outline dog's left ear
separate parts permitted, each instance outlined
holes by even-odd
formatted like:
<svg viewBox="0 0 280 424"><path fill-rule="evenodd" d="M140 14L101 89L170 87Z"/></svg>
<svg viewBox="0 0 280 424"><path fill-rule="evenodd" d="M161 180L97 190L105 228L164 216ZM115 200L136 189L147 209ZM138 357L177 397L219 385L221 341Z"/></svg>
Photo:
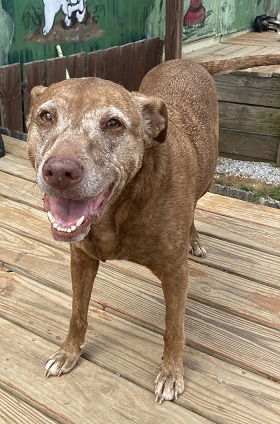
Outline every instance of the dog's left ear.
<svg viewBox="0 0 280 424"><path fill-rule="evenodd" d="M28 114L26 118L26 125L27 129L28 129L30 122L31 114L33 107L36 103L39 98L43 93L46 89L48 87L40 86L35 86L31 91L30 101L29 110Z"/></svg>
<svg viewBox="0 0 280 424"><path fill-rule="evenodd" d="M162 99L155 97L150 96L146 96L140 93L134 92L130 94L132 94L134 101L139 105L142 116L144 130L148 137L160 143L164 142L166 137L168 124L168 117L167 108L165 103Z"/></svg>

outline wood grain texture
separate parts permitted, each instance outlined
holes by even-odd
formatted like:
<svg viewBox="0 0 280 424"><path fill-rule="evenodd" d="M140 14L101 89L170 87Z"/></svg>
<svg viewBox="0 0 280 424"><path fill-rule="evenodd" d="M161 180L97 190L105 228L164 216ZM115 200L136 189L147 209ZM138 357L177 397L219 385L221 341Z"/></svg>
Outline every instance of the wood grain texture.
<svg viewBox="0 0 280 424"><path fill-rule="evenodd" d="M1 126L9 128L11 130L23 131L23 125L22 106L23 100L22 96L21 79L21 68L19 63L16 64L8 65L0 67L0 86L1 108Z"/></svg>
<svg viewBox="0 0 280 424"><path fill-rule="evenodd" d="M7 173L11 175L19 176L24 179L27 180L34 182L35 180L35 173L33 169L31 167L29 161L20 157L17 157L8 153L4 156L5 157L0 158L0 171L6 172Z"/></svg>
<svg viewBox="0 0 280 424"><path fill-rule="evenodd" d="M14 392L20 393L23 399L29 399L34 403L40 405L40 409L54 418L59 418L59 422L75 424L92 424L93 420L97 424L105 422L109 424L122 423L170 423L176 416L176 423L183 423L187 421L197 424L206 424L210 421L172 403L162 406L154 404L154 394L84 359L80 360L78 365L71 373L60 378L53 378L45 379L42 374L45 357L51 355L57 346L1 318L0 333L1 337L0 354L1 383L3 387L12 386ZM20 339L20 346L14 345L13 340ZM14 366L6 367L8 362Z"/></svg>
<svg viewBox="0 0 280 424"><path fill-rule="evenodd" d="M246 220L240 219L237 214L235 217L222 216L198 208L195 213L195 217L196 227L200 233L211 236L211 237L229 241L230 242L257 250L263 252L279 256L280 254L280 228L276 228L272 230L268 227L264 226L259 223L250 222L250 226Z"/></svg>
<svg viewBox="0 0 280 424"><path fill-rule="evenodd" d="M280 110L277 108L269 108L262 106L257 106L226 102L219 102L220 128L228 128L248 132L253 132L263 134L279 135L280 129Z"/></svg>
<svg viewBox="0 0 280 424"><path fill-rule="evenodd" d="M42 85L46 85L46 62L43 60L37 61L26 63L22 65L23 78L24 82L23 81L24 103L24 113L25 119L29 111L30 97L31 90L36 86Z"/></svg>
<svg viewBox="0 0 280 424"><path fill-rule="evenodd" d="M138 91L139 88L143 78L145 74L145 70L146 68L145 66L146 56L147 40L140 40L134 44L133 55L133 62L132 83L132 90L137 91Z"/></svg>
<svg viewBox="0 0 280 424"><path fill-rule="evenodd" d="M214 259L202 261L201 265L192 262L190 277L189 297L217 306L245 317L265 323L271 327L280 328L280 320L277 307L278 291L253 281L245 280L241 277L234 275L235 271L234 262L230 269L232 273L226 275L223 271L212 268L212 262L219 265L222 259L214 253ZM197 215L197 228L210 237L216 237L245 245L258 250L258 255L263 252L279 253L279 230L273 233L265 228L257 225L248 228L245 222L218 216L198 210ZM68 245L53 241L50 231L50 225L44 212L0 197L0 221L3 227L64 251L68 256ZM135 264L123 261L112 261L116 269L141 279L145 278L149 281L159 283L150 271ZM2 258L18 260L18 254L14 252L13 246L16 235L12 235L8 251ZM39 254L38 258L30 259L30 264L34 263L31 272L36 272L37 267L40 273ZM18 237L16 244L24 251L26 244L23 238ZM50 252L48 261L51 265L55 253ZM68 267L68 257L64 256L63 263ZM239 233L239 227L242 233L243 239ZM70 279L68 272L66 279ZM255 291L259 296L254 296ZM7 216L6 210L10 210ZM237 252L239 247L235 245ZM42 251L38 246L38 252ZM269 245L267 249L263 247Z"/></svg>
<svg viewBox="0 0 280 424"><path fill-rule="evenodd" d="M236 244L207 235L202 235L201 238L207 248L208 254L206 259L192 258L197 261L224 271L233 273L275 288L279 287L280 257L277 253L271 254L244 246ZM22 221L17 227L17 221L10 220L10 224L14 230L21 231L26 235L37 233L37 239L43 236L45 240L50 238L50 234L48 229L50 224L46 220L40 211L36 211L36 213L32 214L32 209L26 206L22 205L18 216L25 214L26 218L32 216L33 220L29 225ZM5 206L3 212L5 215Z"/></svg>
<svg viewBox="0 0 280 424"><path fill-rule="evenodd" d="M24 141L20 141L12 137L10 137L6 135L2 135L3 141L4 139L5 148L6 152L22 158L28 160L27 147L27 143Z"/></svg>
<svg viewBox="0 0 280 424"><path fill-rule="evenodd" d="M214 194L208 193L198 201L198 209L202 209L222 216L227 216L247 221L249 226L252 223L257 223L264 226L279 229L280 211L277 209L254 204L240 200Z"/></svg>
<svg viewBox="0 0 280 424"><path fill-rule="evenodd" d="M52 84L62 81L66 79L66 57L60 57L52 59L47 59L46 62L46 85L49 86Z"/></svg>
<svg viewBox="0 0 280 424"><path fill-rule="evenodd" d="M114 82L119 83L120 81L120 48L121 47L117 46L105 50L104 53L104 79L110 80Z"/></svg>
<svg viewBox="0 0 280 424"><path fill-rule="evenodd" d="M130 44L126 44L120 47L120 84L124 86L127 90L132 91L133 89L132 81L133 71L133 57L134 46Z"/></svg>
<svg viewBox="0 0 280 424"><path fill-rule="evenodd" d="M26 403L20 399L12 395L0 388L0 422L4 424L57 424L57 422L51 419Z"/></svg>
<svg viewBox="0 0 280 424"><path fill-rule="evenodd" d="M262 134L226 128L220 128L219 141L219 152L222 156L226 154L230 155L236 159L241 157L250 160L257 160L277 162L277 152L280 139L278 135Z"/></svg>
<svg viewBox="0 0 280 424"><path fill-rule="evenodd" d="M100 50L88 53L87 58L86 76L89 77L96 77L94 76L102 77L103 73L103 51L101 50ZM97 61L100 69L102 66L102 71L97 71Z"/></svg>
<svg viewBox="0 0 280 424"><path fill-rule="evenodd" d="M174 59L181 58L182 44L182 32L183 28L182 21L183 23L184 1L182 0L166 0L166 15L165 38L165 60L169 60Z"/></svg>
<svg viewBox="0 0 280 424"><path fill-rule="evenodd" d="M261 105L269 107L280 107L280 88L276 78L263 78L246 75L238 75L234 74L218 75L214 76L218 93L218 100L223 101L256 105Z"/></svg>
<svg viewBox="0 0 280 424"><path fill-rule="evenodd" d="M86 53L82 52L83 53L75 54L66 57L66 67L69 73L70 78L80 78L85 76Z"/></svg>
<svg viewBox="0 0 280 424"><path fill-rule="evenodd" d="M255 370L276 379L280 378L278 363L280 359L277 349L279 334L276 330L270 329L205 305L201 305L193 300L189 300L186 328L188 338L195 345L248 368ZM92 299L94 305L98 304L133 320L140 324L156 330L162 332L164 327L164 309L163 298L160 286L141 279L135 279L132 275L125 279L123 275L114 273L112 268L104 267L97 277ZM51 247L11 232L2 227L0 235L0 261L13 269L16 269L65 293L70 293L70 274L68 254ZM230 337L230 345L227 338Z"/></svg>
<svg viewBox="0 0 280 424"><path fill-rule="evenodd" d="M196 299L257 320L275 328L279 328L279 318L276 305L278 293L275 289L264 286L248 279L245 284L243 279L232 273L240 273L240 267L229 266L232 274L228 274L225 282L225 276L223 272L212 268L212 263L220 265L221 261L220 253L212 252L214 256L206 263L210 266L204 266L206 261L202 261L201 265L192 262L192 269L189 296ZM238 252L240 244L258 250L260 255L264 252L279 255L279 230L272 231L268 228L256 224L251 227L241 220L219 216L197 209L197 228L205 235L225 240L236 243L235 248ZM46 213L4 198L0 198L0 221L4 227L55 247L68 253L68 245L53 241L50 232L50 225L46 217ZM114 266L123 272L130 273L140 278L146 278L150 281L158 281L149 271L132 263L120 262L113 262ZM11 252L13 249L13 244L15 236L11 240ZM11 256L7 253L6 260L18 255ZM35 256L33 269L37 270ZM260 293L257 297L252 296L254 292ZM224 250L224 244L222 244L222 253ZM220 245L222 240L217 240ZM10 210L7 216L6 210ZM272 255L271 260L275 262ZM246 255L243 260L246 262ZM17 243L21 243L21 238ZM264 279L262 283L266 284Z"/></svg>
<svg viewBox="0 0 280 424"><path fill-rule="evenodd" d="M22 203L33 206L33 207L42 209L41 194L38 187L35 183L28 180L23 179L7 173L0 171L0 190L1 196L6 197L10 199L16 200L17 202Z"/></svg>
<svg viewBox="0 0 280 424"><path fill-rule="evenodd" d="M251 373L190 348L186 348L184 356L186 388L186 392L180 397L176 403L218 423L241 424L252 422L256 424L276 424L280 410L279 403L280 396L277 384ZM90 308L89 315L89 327L83 356L88 360L150 391L152 390L152 383L162 350L162 341L159 335L132 323L95 308ZM26 278L2 269L0 273L0 291L1 313L3 317L21 325L36 335L56 344L60 343L65 335L68 324L68 318L70 314L71 301L70 297L44 286Z"/></svg>

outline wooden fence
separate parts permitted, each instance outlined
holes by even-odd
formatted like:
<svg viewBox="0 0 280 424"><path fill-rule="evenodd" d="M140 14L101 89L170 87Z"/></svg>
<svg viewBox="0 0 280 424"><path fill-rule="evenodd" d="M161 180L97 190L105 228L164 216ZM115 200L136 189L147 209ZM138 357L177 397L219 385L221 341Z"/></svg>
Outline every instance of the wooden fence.
<svg viewBox="0 0 280 424"><path fill-rule="evenodd" d="M0 126L8 128L13 131L25 131L24 118L28 111L31 91L34 86L41 85L47 86L65 79L67 69L71 78L77 77L94 76L106 79L111 80L122 85L129 90L138 90L140 84L143 78L148 71L161 62L163 43L159 38L142 40L137 42L88 53L82 53L60 58L48 59L50 60L32 62L24 64L14 64L0 67Z"/></svg>
<svg viewBox="0 0 280 424"><path fill-rule="evenodd" d="M246 73L237 72L229 74L215 76L219 102L220 126L220 133L219 150L221 155L227 155L231 157L252 160L262 160L275 162L279 167L280 163L280 78L272 76L269 77L257 76Z"/></svg>

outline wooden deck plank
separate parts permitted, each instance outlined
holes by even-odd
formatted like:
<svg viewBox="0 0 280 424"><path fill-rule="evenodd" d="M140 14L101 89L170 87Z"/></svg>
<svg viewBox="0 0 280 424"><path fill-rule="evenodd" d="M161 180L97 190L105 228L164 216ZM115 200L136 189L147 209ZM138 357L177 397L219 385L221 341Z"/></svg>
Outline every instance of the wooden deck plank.
<svg viewBox="0 0 280 424"><path fill-rule="evenodd" d="M280 328L280 316L277 309L278 290L247 279L245 284L244 279L234 274L227 274L226 280L224 272L205 265L203 260L201 264L190 261L190 276L189 297L210 304L263 323L274 328ZM50 233L49 225L44 212L8 200L0 197L0 221L2 226L13 231L47 244L65 252L63 262L68 263L68 244L54 241ZM135 264L123 261L113 261L113 266L124 274L134 276L161 285L158 279L147 269ZM231 238L235 235L232 229L236 230L236 235L238 239L238 223L234 226L231 222L229 227L225 226L219 234L219 217L208 213L206 222L198 221L198 229L203 224L201 228L207 230L207 234L212 233ZM262 238L255 229L258 241L268 244L269 232L266 240ZM17 254L9 256L8 252L5 258L15 261L19 260ZM213 226L208 222L209 216L213 220L218 219L218 224ZM255 242L254 238L254 230L251 238L253 247ZM36 271L36 261L34 256L34 271ZM107 267L109 265L101 265L100 272L102 273L103 266ZM10 243L15 243L14 235ZM245 231L241 226L241 232ZM5 213L9 209L9 214ZM253 295L258 292L258 296ZM271 299L276 299L272 303ZM274 243L277 244L277 238Z"/></svg>
<svg viewBox="0 0 280 424"><path fill-rule="evenodd" d="M268 382L271 386L267 387L265 378L255 376L246 380L247 375L254 376L243 369L251 369L279 381L279 353L280 333L259 323L279 329L280 313L280 299L279 290L267 287L269 271L261 269L258 258L279 275L277 252L279 232L279 220L272 209L262 208L255 225L251 210L239 206L229 215L227 208L225 215L222 206L218 216L211 210L198 209L198 226L204 233L202 237L210 247L210 258L202 263L190 262L191 283L186 322L190 343L200 349L241 366L243 370L214 358L209 358L222 366L207 371L208 358L206 354L203 371L194 359L195 354L199 355L199 365L204 354L187 347L193 366L187 365L187 375L191 376L187 383L187 393L179 399L178 404L218 423L278 423L279 412L275 406L280 404L276 394L276 383ZM4 307L0 308L5 317L35 333L44 336L44 330L48 340L57 344L66 332L70 305L70 283L67 248L56 245L50 238L49 225L43 212L17 203L23 199L19 188L14 202L0 198L0 258L5 257L12 267L18 268L27 275L33 273L33 277L65 293L60 293L47 287L48 296L41 292L43 286L21 275L15 284L0 292L0 302L4 297ZM158 281L144 272L133 264L119 262L117 266L102 265L94 288L91 306L98 305L115 314L124 317L122 330L110 327L111 335L107 339L107 345L117 344L113 355L110 350L110 359L103 360L103 349L96 350L95 340L89 342L90 350L86 347L85 355L87 359L115 373L119 373L140 386L151 390L152 368L146 373L146 365L142 362L127 366L128 362L133 362L134 350L138 349L138 345L131 341L131 348L124 344L121 351L115 339L130 337L131 322L136 322L138 330L145 333L144 339L151 334L146 328L152 328L161 334L164 330L164 313L163 298ZM90 319L98 317L107 326L110 319L117 323L117 317L91 307ZM231 274L237 263L246 278ZM15 186L20 178L2 172ZM113 363L116 357L121 356L123 375L117 368L119 362ZM261 278L261 284L251 280L250 269L253 265L254 273L253 278ZM261 381L265 382L267 393L260 393ZM236 369L234 373L224 371L220 376L218 370L224 368L228 370ZM154 333L158 341L158 353L162 346L159 336ZM255 377L259 379L257 384L248 390ZM29 201L34 202L38 208L40 203L35 197ZM267 247L261 246L267 244L272 233L272 244ZM51 311L45 312L48 304L52 302ZM145 378L138 380L138 374L145 374ZM229 270L229 274L212 266ZM64 299L65 308L61 305L60 296ZM150 360L151 354L147 352L147 364ZM159 355L150 361L154 365ZM276 278L271 284L277 287ZM247 259L251 260L250 264L243 263ZM149 350L154 347L153 341L149 346ZM17 273L5 273L11 277ZM57 309L63 318L57 317ZM140 353L145 349L143 341ZM238 234L239 223L242 235ZM41 243L26 237L38 239ZM269 263L275 257L277 262ZM48 312L52 315L48 322ZM134 368L136 376L130 371ZM94 324L92 320L89 332ZM268 219L269 223L262 228Z"/></svg>
<svg viewBox="0 0 280 424"><path fill-rule="evenodd" d="M201 239L205 246L207 246L207 256L205 259L193 257L193 260L206 264L228 272L232 272L236 274L272 287L280 288L279 273L280 275L280 256L272 255L228 242L210 237L205 235L201 235Z"/></svg>
<svg viewBox="0 0 280 424"><path fill-rule="evenodd" d="M276 379L280 378L279 367L280 354L275 351L280 335L277 331L215 309L206 305L201 305L193 300L189 300L187 318L187 336L193 344L249 368L257 370ZM162 332L164 327L164 309L161 288L156 284L151 284L146 281L129 277L125 282L123 276L112 273L112 268L108 269L102 269L102 275L98 274L93 294L94 305L98 304L121 312L130 319L135 320L142 325L152 327L158 331ZM70 293L70 275L68 255L64 252L11 232L2 228L0 235L0 260L5 264L9 265L66 293ZM277 306L277 313L279 313L279 302L275 299ZM231 340L230 345L227 340Z"/></svg>
<svg viewBox="0 0 280 424"><path fill-rule="evenodd" d="M37 209L43 209L43 203L42 205L41 195L40 191L38 187L35 183L28 180L23 179L7 173L0 171L0 196L17 201L15 202L26 204L27 206L31 206Z"/></svg>
<svg viewBox="0 0 280 424"><path fill-rule="evenodd" d="M196 227L200 234L204 234L216 238L229 241L233 243L247 247L274 255L280 256L280 229L270 230L272 229L259 224L249 223L241 219L218 215L197 208L195 215L195 219ZM239 249L237 245L235 249Z"/></svg>
<svg viewBox="0 0 280 424"><path fill-rule="evenodd" d="M213 46L213 45L184 54L184 58L189 58L199 62L214 60L228 59L234 57L247 56L259 54L280 54L279 36L272 32L267 32L260 33L248 32L240 36L231 38L223 41ZM250 68L237 72L242 74L259 76L270 77L274 75L279 76L280 74L280 65L265 66L265 62L263 67Z"/></svg>
<svg viewBox="0 0 280 424"><path fill-rule="evenodd" d="M58 422L51 419L26 403L12 395L0 388L0 422L4 424L55 424Z"/></svg>
<svg viewBox="0 0 280 424"><path fill-rule="evenodd" d="M4 135L2 135L4 142L6 152L22 158L24 159L28 159L27 148L27 143L24 141L20 141L12 137Z"/></svg>
<svg viewBox="0 0 280 424"><path fill-rule="evenodd" d="M219 114L222 124L221 128L226 128L248 132L255 132L260 134L279 135L280 129L280 112L278 108L270 108L263 106L248 105L244 104L220 101L219 104Z"/></svg>
<svg viewBox="0 0 280 424"><path fill-rule="evenodd" d="M198 201L198 209L200 209L214 213L218 215L231 217L233 218L242 219L248 222L248 225L255 223L265 226L275 228L279 230L280 211L277 209L255 204L232 198L209 193L208 193Z"/></svg>
<svg viewBox="0 0 280 424"><path fill-rule="evenodd" d="M268 300L273 298L278 299L278 293L276 289L267 287L254 281L246 280L236 275L227 274L226 279L224 272L205 265L205 260L200 265L192 261L190 265L190 278L189 297L198 300L217 306L245 317L259 321L275 328L280 328L280 316L277 309L277 299L271 306ZM63 263L68 264L68 244L54 241L50 234L49 225L45 213L0 197L0 221L2 226L13 231L35 239L65 252L65 256L61 257ZM198 229L202 225L201 229L206 229L207 234L211 233L231 238L235 235L238 241L238 223L233 224L227 229L219 225L219 218L211 214L207 214L206 222L198 221ZM112 265L123 273L147 280L160 285L159 280L146 268L124 261L114 261ZM15 243L24 251L26 244L22 238L16 238L15 234L8 242L9 232L8 235L5 239L6 247L1 249L6 249L9 242L8 252L1 257L11 260L11 264L22 266L18 261L18 253L12 248ZM259 242L268 243L269 233L265 234L267 239L263 238L255 229L258 242L254 240L254 230L251 236L253 246ZM36 273L38 267L36 259L31 251L30 265L34 259L32 270ZM48 261L52 262L52 256L56 255L51 253ZM212 219L215 223L213 229L210 223ZM259 293L255 298L253 293ZM9 214L5 213L9 209ZM216 226L216 218L218 221Z"/></svg>
<svg viewBox="0 0 280 424"><path fill-rule="evenodd" d="M29 161L20 157L7 153L4 157L0 158L0 171L2 171L12 175L18 176L26 180L33 181L35 181L35 173L33 169L31 167Z"/></svg>
<svg viewBox="0 0 280 424"><path fill-rule="evenodd" d="M238 368L190 348L186 348L184 356L186 383L186 392L177 400L178 404L218 423L237 424L251 423L258 424L276 424L280 410L280 397L278 385L271 381ZM134 324L94 308L90 308L89 315L89 328L83 356L100 366L119 374L123 377L148 390L152 390L152 383L155 373L156 366L161 355L163 344L159 335ZM26 328L33 333L50 341L57 344L65 337L71 305L70 297L15 273L11 273L3 269L0 273L0 287L1 315Z"/></svg>
<svg viewBox="0 0 280 424"><path fill-rule="evenodd" d="M41 338L10 322L0 318L0 333L1 337L0 352L1 387L10 386L24 398L33 403L40 405L41 410L47 412L50 416L59 417L59 423L80 424L92 424L93 420L95 424L138 423L170 423L175 417L176 423L185 424L188 420L195 424L210 424L210 421L191 412L173 403L169 403L162 406L154 403L154 394L84 359L79 360L79 365L71 373L60 378L54 378L44 379L42 371L45 357L51 355L56 348L54 344ZM21 341L19 346L14 343L15 339ZM8 361L13 366L7 366Z"/></svg>

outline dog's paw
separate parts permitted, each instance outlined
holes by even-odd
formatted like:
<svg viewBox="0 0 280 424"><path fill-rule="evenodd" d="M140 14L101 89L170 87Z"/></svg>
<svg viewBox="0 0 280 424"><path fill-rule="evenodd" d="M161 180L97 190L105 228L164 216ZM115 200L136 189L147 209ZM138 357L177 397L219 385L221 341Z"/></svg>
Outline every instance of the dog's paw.
<svg viewBox="0 0 280 424"><path fill-rule="evenodd" d="M155 394L156 396L155 401L161 404L165 400L169 400L177 399L178 395L182 394L184 390L184 385L183 372L179 372L173 373L169 372L162 368L157 377L155 381Z"/></svg>
<svg viewBox="0 0 280 424"><path fill-rule="evenodd" d="M196 240L197 241L192 242L189 247L189 252L190 254L195 256L204 258L207 256L207 252L202 243L201 242Z"/></svg>
<svg viewBox="0 0 280 424"><path fill-rule="evenodd" d="M45 366L45 377L54 376L59 376L66 373L70 372L72 370L79 358L81 353L80 352L76 353L73 354L61 349L54 353L48 360Z"/></svg>

